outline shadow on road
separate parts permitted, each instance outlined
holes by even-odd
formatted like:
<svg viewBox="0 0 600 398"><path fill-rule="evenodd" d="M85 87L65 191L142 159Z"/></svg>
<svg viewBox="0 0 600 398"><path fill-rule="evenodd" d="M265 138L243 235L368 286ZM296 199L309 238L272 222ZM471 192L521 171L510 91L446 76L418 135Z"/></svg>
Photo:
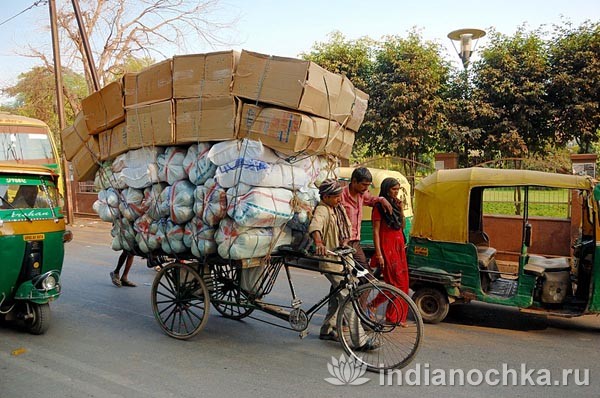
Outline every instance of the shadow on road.
<svg viewBox="0 0 600 398"><path fill-rule="evenodd" d="M469 304L459 304L451 306L448 316L444 322L452 324L493 328L522 331L544 330L550 328L595 333L600 333L600 318L596 317L592 317L593 321L589 322L582 321L581 318L559 318L523 313L514 308L480 303L471 303Z"/></svg>

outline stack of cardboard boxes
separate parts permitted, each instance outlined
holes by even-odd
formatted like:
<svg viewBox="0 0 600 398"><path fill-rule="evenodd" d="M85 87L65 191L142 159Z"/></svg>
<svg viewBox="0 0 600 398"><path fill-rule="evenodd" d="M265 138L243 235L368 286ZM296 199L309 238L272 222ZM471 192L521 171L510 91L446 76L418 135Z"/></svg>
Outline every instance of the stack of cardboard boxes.
<svg viewBox="0 0 600 398"><path fill-rule="evenodd" d="M147 146L166 146L247 138L259 140L265 145L288 155L328 153L346 159L350 156L355 134L363 120L367 106L368 96L354 87L346 77L329 72L312 62L296 59L270 56L246 51L226 51L213 53L180 56L155 64L136 74L126 74L121 81L113 82L82 101L82 112L78 115L74 124L62 132L63 145L67 159L71 161L76 175L80 181L92 178L100 161L112 159L129 150Z"/></svg>

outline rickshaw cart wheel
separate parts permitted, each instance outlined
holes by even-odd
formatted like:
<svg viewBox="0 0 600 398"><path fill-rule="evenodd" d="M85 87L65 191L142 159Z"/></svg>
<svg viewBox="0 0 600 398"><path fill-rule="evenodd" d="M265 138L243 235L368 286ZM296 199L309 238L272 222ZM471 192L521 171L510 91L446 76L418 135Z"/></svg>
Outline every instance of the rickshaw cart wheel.
<svg viewBox="0 0 600 398"><path fill-rule="evenodd" d="M154 315L160 326L169 336L179 339L188 339L200 332L207 322L210 305L210 300L208 290L204 281L194 269L187 264L171 263L160 270L155 277L152 287L152 306Z"/></svg>
<svg viewBox="0 0 600 398"><path fill-rule="evenodd" d="M408 295L399 289L391 285L383 283L361 285L344 299L338 310L337 327L339 337L345 352L358 363L367 367L367 369L374 372L402 368L408 365L415 357L419 349L423 335L423 321L415 304Z"/></svg>
<svg viewBox="0 0 600 398"><path fill-rule="evenodd" d="M421 287L416 290L412 297L417 307L418 308L425 323L434 324L438 323L444 320L448 314L449 310L449 303L447 295L438 289L430 287Z"/></svg>
<svg viewBox="0 0 600 398"><path fill-rule="evenodd" d="M250 315L255 309L239 305L241 300L245 300L248 302L246 294L242 291L239 285L239 274L240 270L230 264L220 264L216 265L211 265L210 270L212 285L209 289L211 296L211 302L214 308L224 317L229 319L240 320Z"/></svg>
<svg viewBox="0 0 600 398"><path fill-rule="evenodd" d="M51 316L50 313L50 307L48 303L42 304L38 304L30 302L25 304L27 306L31 309L31 314L33 317L25 321L25 327L28 332L35 335L39 335L43 334L48 330L50 323Z"/></svg>

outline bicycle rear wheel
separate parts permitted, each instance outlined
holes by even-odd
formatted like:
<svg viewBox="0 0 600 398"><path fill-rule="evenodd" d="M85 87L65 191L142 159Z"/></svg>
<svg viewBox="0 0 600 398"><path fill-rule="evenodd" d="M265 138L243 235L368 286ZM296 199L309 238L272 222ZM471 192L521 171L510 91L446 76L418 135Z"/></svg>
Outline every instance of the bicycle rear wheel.
<svg viewBox="0 0 600 398"><path fill-rule="evenodd" d="M152 288L152 306L154 315L161 328L170 336L179 339L188 339L200 332L207 322L210 305L210 300L207 288L203 280L193 268L187 265L176 263L171 263L160 270L155 277Z"/></svg>
<svg viewBox="0 0 600 398"><path fill-rule="evenodd" d="M338 310L337 328L341 343L346 353L358 363L366 366L368 370L375 371L403 368L410 363L418 351L423 335L423 321L415 304L406 294L396 287L383 283L371 283L360 286L349 294L343 301Z"/></svg>

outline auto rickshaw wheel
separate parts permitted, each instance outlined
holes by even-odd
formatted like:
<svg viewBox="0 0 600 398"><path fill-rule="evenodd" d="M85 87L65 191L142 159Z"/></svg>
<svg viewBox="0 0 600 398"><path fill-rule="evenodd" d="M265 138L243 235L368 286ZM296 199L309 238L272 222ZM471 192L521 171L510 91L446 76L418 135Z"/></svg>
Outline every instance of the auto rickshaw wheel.
<svg viewBox="0 0 600 398"><path fill-rule="evenodd" d="M48 303L44 304L28 303L26 305L30 308L31 312L31 318L25 320L25 327L28 332L35 335L39 335L43 334L48 330L50 323L50 307Z"/></svg>
<svg viewBox="0 0 600 398"><path fill-rule="evenodd" d="M447 295L438 289L430 287L421 287L416 290L412 298L418 308L425 323L434 324L438 323L445 319L449 311L449 303Z"/></svg>

